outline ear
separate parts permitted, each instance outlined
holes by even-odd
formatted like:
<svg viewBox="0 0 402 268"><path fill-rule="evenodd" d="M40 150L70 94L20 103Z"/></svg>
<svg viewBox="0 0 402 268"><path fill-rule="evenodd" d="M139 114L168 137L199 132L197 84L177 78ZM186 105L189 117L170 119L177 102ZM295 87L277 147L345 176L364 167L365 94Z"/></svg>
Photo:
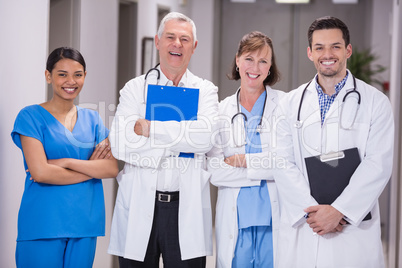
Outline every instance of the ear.
<svg viewBox="0 0 402 268"><path fill-rule="evenodd" d="M51 84L52 80L51 79L51 73L47 70L45 70L45 78L47 83L50 84Z"/></svg>
<svg viewBox="0 0 402 268"><path fill-rule="evenodd" d="M239 65L239 59L236 55L235 60L237 68Z"/></svg>
<svg viewBox="0 0 402 268"><path fill-rule="evenodd" d="M350 43L346 48L346 55L347 59L351 57L350 56L352 55L352 46Z"/></svg>
<svg viewBox="0 0 402 268"><path fill-rule="evenodd" d="M310 48L310 46L308 46L307 49L307 55L310 60L313 61L312 52Z"/></svg>
<svg viewBox="0 0 402 268"><path fill-rule="evenodd" d="M155 46L159 51L159 38L157 34L156 34L154 39L155 45Z"/></svg>

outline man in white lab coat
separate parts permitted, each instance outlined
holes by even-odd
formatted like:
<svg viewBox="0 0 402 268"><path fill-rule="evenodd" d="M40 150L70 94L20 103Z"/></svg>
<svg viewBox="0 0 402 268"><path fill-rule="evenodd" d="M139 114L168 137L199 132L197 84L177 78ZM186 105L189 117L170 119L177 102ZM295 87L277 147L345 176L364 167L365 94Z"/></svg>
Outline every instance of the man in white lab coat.
<svg viewBox="0 0 402 268"><path fill-rule="evenodd" d="M117 179L119 186L112 224L109 253L119 256L120 267L158 267L161 254L165 267L172 268L185 267L190 268L205 267L206 255L212 255L212 221L209 186L209 174L206 170L205 153L212 148L211 137L214 128L212 118L217 115L218 107L217 86L192 74L187 67L197 45L196 29L192 20L180 13L172 12L165 16L155 37L155 44L159 52L160 65L144 75L130 80L120 92L120 100L111 129L110 138L113 155L126 163ZM199 89L197 120L189 121L146 121L145 116L148 84ZM186 153L184 158L181 152Z"/></svg>
<svg viewBox="0 0 402 268"><path fill-rule="evenodd" d="M386 96L377 89L354 77L347 69L347 59L352 55L352 47L349 40L349 32L347 26L337 18L323 17L314 21L308 31L309 46L307 50L307 55L317 68L317 74L312 80L287 94L281 101L277 110L277 144L275 148L276 158L287 161L286 167L275 171L275 180L278 188L282 214L278 241L279 245L276 268L344 268L348 267L375 268L384 267L384 261L381 240L380 220L378 198L389 180L392 168L394 132L394 123L390 103ZM335 156L341 159L343 151L356 147L361 161L352 173L349 183L335 200L329 204L319 204L311 194L310 184L313 179L308 174L305 159L314 156ZM371 219L363 220L370 213ZM322 166L328 165L322 161Z"/></svg>

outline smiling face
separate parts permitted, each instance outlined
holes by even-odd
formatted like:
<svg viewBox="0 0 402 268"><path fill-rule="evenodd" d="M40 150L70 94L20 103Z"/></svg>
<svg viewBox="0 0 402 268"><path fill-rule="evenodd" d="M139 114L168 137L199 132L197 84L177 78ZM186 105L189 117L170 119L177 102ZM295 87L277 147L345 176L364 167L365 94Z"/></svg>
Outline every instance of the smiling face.
<svg viewBox="0 0 402 268"><path fill-rule="evenodd" d="M236 63L241 80L241 87L247 89L261 90L263 91L265 87L263 83L267 76L271 66L272 62L272 52L271 48L267 44L260 49L255 51L246 52L236 58Z"/></svg>
<svg viewBox="0 0 402 268"><path fill-rule="evenodd" d="M346 74L346 68L347 59L351 56L352 52L352 47L350 44L345 47L345 42L342 36L342 31L338 29L324 29L322 30L317 30L313 32L311 48L308 46L307 53L309 58L314 64L317 70L319 76L330 78L337 78L342 80Z"/></svg>
<svg viewBox="0 0 402 268"><path fill-rule="evenodd" d="M65 58L60 60L55 64L53 69L51 73L46 69L45 74L46 80L48 84L52 84L53 92L53 98L63 99L64 100L73 101L77 97L81 90L83 86L86 74L83 66L79 62L69 59Z"/></svg>
<svg viewBox="0 0 402 268"><path fill-rule="evenodd" d="M160 38L156 35L155 38L155 43L156 47L159 51L160 59L160 63L162 70L168 70L169 73L183 74L186 70L192 55L194 52L198 42L194 42L192 31L192 27L190 23L183 21L173 19L166 22L163 33Z"/></svg>

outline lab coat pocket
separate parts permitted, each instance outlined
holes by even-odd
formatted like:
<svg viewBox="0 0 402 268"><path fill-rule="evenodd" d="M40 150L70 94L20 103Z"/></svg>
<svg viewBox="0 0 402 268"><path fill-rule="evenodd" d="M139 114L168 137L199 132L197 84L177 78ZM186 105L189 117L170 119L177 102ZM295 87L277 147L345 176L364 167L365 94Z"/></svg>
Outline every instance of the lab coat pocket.
<svg viewBox="0 0 402 268"><path fill-rule="evenodd" d="M200 178L201 190L203 193L207 191L209 196L210 190L210 185L209 180L211 176L211 173L203 169L201 169L201 174ZM211 207L210 202L210 200L206 200L206 198L203 198L203 205L204 209L206 207L210 208Z"/></svg>
<svg viewBox="0 0 402 268"><path fill-rule="evenodd" d="M121 171L118 175L116 179L119 185L116 201L116 203L121 205L122 206L126 209L130 208L129 207L131 196L134 173L133 171L128 173L122 173L125 171Z"/></svg>

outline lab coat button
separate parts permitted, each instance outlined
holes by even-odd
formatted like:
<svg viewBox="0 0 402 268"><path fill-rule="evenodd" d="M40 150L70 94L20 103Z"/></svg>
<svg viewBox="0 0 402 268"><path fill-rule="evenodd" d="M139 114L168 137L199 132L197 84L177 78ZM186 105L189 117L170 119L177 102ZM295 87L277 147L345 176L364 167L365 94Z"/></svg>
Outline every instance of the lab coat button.
<svg viewBox="0 0 402 268"><path fill-rule="evenodd" d="M232 239L233 239L233 235L230 235L229 238Z"/></svg>
<svg viewBox="0 0 402 268"><path fill-rule="evenodd" d="M232 207L232 210L235 211L235 207Z"/></svg>

